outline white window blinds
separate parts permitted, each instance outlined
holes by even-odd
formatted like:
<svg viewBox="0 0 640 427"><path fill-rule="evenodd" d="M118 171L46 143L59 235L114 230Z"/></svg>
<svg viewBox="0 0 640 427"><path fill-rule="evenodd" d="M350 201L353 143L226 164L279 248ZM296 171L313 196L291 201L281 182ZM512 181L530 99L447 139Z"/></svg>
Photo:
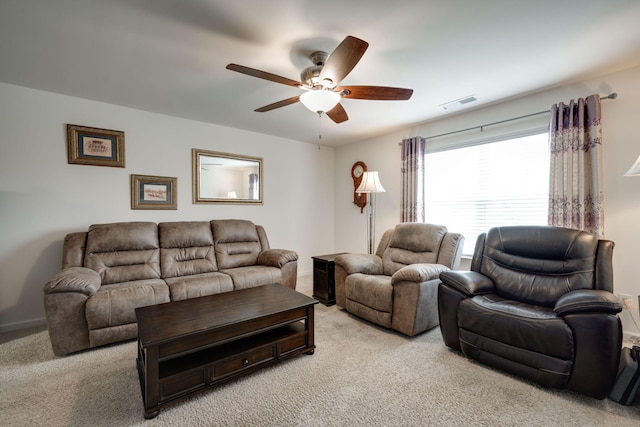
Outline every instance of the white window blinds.
<svg viewBox="0 0 640 427"><path fill-rule="evenodd" d="M547 225L549 167L548 136L547 132L433 153L425 154L425 222L446 225L450 231L462 233L466 239L462 255L472 255L478 235L495 226L518 225Z"/></svg>

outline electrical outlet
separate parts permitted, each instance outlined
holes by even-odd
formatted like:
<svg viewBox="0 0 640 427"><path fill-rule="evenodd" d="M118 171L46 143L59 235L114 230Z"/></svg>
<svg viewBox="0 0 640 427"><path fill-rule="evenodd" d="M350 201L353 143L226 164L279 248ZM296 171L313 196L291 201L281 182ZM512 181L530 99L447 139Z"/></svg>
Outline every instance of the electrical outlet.
<svg viewBox="0 0 640 427"><path fill-rule="evenodd" d="M633 312L633 300L631 295L619 293L619 297L622 303L623 309Z"/></svg>

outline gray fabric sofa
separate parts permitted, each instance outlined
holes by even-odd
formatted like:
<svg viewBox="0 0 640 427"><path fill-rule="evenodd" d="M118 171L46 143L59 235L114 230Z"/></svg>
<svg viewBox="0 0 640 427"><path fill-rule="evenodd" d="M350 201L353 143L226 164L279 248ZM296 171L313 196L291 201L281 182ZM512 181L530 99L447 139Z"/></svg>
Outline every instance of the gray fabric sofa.
<svg viewBox="0 0 640 427"><path fill-rule="evenodd" d="M62 269L44 287L44 304L49 333L54 353L59 356L136 337L137 331L135 308L143 306L191 298L273 283L280 283L295 290L297 277L297 253L291 250L271 249L264 228L249 221L241 220L213 220L194 222L127 222L91 225L87 231L68 234L64 239Z"/></svg>
<svg viewBox="0 0 640 427"><path fill-rule="evenodd" d="M335 281L336 305L346 308L348 312L384 327L393 329L411 337L439 325L437 299L440 272L459 268L464 239L461 234L448 232L446 227L437 225L418 223L402 223L384 233L375 254L346 254L335 257Z"/></svg>

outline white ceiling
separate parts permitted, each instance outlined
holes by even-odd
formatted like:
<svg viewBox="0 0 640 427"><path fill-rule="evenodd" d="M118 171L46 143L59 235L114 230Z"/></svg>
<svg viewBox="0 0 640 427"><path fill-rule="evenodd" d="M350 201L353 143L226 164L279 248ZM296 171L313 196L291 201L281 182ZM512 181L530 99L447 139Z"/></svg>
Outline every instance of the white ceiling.
<svg viewBox="0 0 640 427"><path fill-rule="evenodd" d="M340 145L451 114L438 105L474 94L479 100L470 108L640 65L640 1L632 0L179 0L0 0L0 82L18 85L307 142ZM348 34L370 42L367 52L341 84L393 86L415 89L410 101L370 101L347 99L341 101L351 119L339 125L324 117L320 118L299 103L260 114L253 109L300 94L301 90L226 70L225 66L232 62L298 80L300 71L311 64L303 53L315 50L332 51Z"/></svg>

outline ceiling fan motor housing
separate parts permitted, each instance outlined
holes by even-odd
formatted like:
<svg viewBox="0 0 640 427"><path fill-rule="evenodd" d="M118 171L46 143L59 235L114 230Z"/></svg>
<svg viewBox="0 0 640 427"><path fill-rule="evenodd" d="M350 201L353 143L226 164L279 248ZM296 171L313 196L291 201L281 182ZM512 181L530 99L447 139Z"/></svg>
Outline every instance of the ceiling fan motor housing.
<svg viewBox="0 0 640 427"><path fill-rule="evenodd" d="M311 62L315 65L303 69L300 75L301 81L306 85L310 87L314 87L320 85L319 76L322 69L329 55L325 52L321 51L315 51L310 56Z"/></svg>

